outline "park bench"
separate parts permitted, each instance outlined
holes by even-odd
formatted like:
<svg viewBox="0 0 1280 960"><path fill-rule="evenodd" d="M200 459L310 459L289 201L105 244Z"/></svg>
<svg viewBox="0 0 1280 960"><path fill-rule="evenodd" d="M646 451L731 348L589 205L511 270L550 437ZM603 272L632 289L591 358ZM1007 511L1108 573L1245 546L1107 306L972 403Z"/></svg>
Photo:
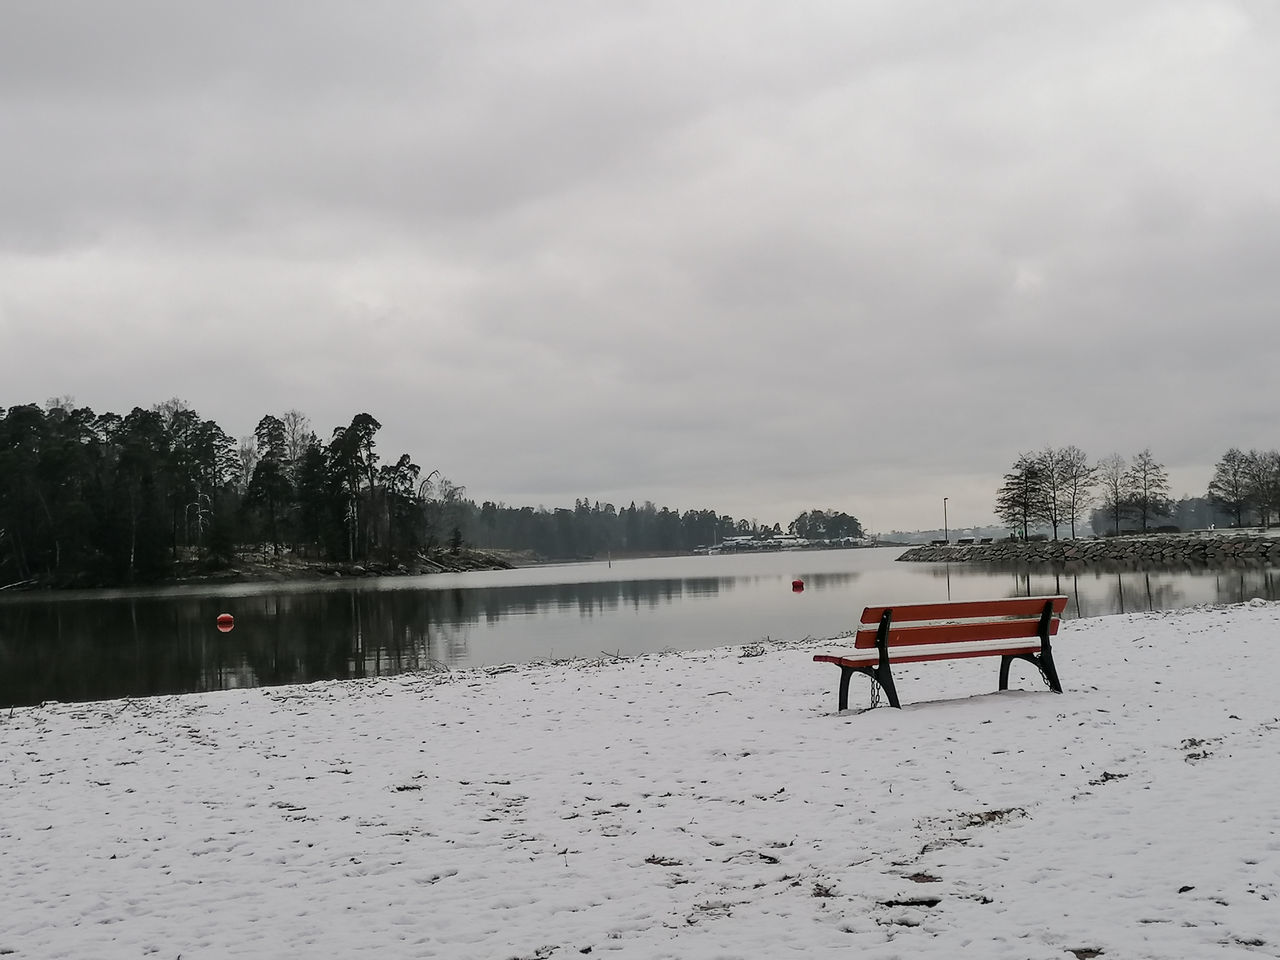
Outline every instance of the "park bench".
<svg viewBox="0 0 1280 960"><path fill-rule="evenodd" d="M1052 655L1051 637L1056 635L1067 596L1050 596L978 601L939 602L867 607L863 610L852 651L814 655L814 661L834 663L841 671L838 695L838 710L848 708L848 686L853 673L861 673L873 679L873 703L882 689L892 707L901 707L891 672L891 664L1000 655L999 690L1007 690L1010 665L1016 658L1035 664L1053 692L1062 693Z"/></svg>

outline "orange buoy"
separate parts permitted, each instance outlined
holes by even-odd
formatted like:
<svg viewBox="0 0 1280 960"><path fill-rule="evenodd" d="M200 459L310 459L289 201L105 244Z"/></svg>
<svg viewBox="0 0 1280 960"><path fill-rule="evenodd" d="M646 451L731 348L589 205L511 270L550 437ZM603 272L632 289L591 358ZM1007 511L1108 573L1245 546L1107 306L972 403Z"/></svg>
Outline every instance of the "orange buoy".
<svg viewBox="0 0 1280 960"><path fill-rule="evenodd" d="M803 592L804 588L804 581L801 579L796 579L792 581L792 590L796 593Z"/></svg>
<svg viewBox="0 0 1280 960"><path fill-rule="evenodd" d="M222 613L217 616L216 621L217 629L221 632L228 633L234 628L234 617L228 613Z"/></svg>

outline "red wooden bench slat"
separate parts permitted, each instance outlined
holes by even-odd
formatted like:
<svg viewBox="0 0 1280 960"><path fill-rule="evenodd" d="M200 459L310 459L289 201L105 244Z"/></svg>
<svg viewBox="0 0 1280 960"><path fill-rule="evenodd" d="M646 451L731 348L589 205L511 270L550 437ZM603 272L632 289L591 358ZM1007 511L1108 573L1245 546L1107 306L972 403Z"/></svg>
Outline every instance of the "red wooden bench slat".
<svg viewBox="0 0 1280 960"><path fill-rule="evenodd" d="M906 656L891 656L892 665L935 660L971 658L984 656L1001 655L1015 656L1036 654L1041 650L1037 644L1029 646L1013 646L963 652L947 651L913 654ZM843 657L836 655L814 655L814 661L859 667L876 666L877 658L874 653L859 658Z"/></svg>
<svg viewBox="0 0 1280 960"><path fill-rule="evenodd" d="M957 623L899 627L891 623L888 638L889 646L941 643L960 643L969 641L1038 638L1039 618L1022 620L1003 620L981 623ZM878 630L864 628L856 633L855 649L875 649ZM1055 617L1050 621L1049 630L1050 635L1056 635L1060 621Z"/></svg>
<svg viewBox="0 0 1280 960"><path fill-rule="evenodd" d="M887 604L865 608L861 617L861 624L877 624L886 608L893 610L893 623L940 619L952 619L1007 616L1020 617L1038 616L1042 613L1045 602L1054 600L1053 611L1056 617L1065 610L1067 600L1065 596L1052 597L1010 598L997 600L975 601L940 602L913 604Z"/></svg>

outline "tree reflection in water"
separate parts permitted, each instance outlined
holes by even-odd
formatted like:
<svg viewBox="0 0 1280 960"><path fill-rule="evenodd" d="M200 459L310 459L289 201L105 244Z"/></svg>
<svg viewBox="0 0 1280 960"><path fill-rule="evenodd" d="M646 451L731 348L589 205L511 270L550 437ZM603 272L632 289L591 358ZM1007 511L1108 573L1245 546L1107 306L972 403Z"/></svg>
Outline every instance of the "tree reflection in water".
<svg viewBox="0 0 1280 960"><path fill-rule="evenodd" d="M1039 596L1065 594L1069 599L1064 617L1075 618L1175 609L1201 603L1239 603L1253 598L1280 599L1280 572L1270 567L1244 566L1215 570L1188 567L1172 569L1148 570L1079 565L1051 566L955 564L930 564L940 568L933 575L945 581L947 598L977 598L971 590L952 589L952 578L990 581L1005 577L1002 589L992 592L991 596Z"/></svg>
<svg viewBox="0 0 1280 960"><path fill-rule="evenodd" d="M855 557L848 550L840 557L798 553L794 558L700 559L687 569L731 569L734 575L601 579L604 564L564 568L565 581L501 585L434 586L436 582L256 585L239 593L187 590L138 595L5 595L0 598L0 707L50 700L97 700L397 674L530 659L683 649L774 639L834 636L851 626L862 606L878 603L1066 593L1068 618L1280 597L1280 576L1271 568L1142 571L1086 568L1002 568L973 564L894 564L895 554ZM235 613L236 628L225 635L214 630L215 617L226 610ZM803 577L806 590L796 595L790 588L793 577ZM736 566L750 563L778 565L764 571ZM865 569L832 569L860 563ZM605 577L621 574L617 563Z"/></svg>

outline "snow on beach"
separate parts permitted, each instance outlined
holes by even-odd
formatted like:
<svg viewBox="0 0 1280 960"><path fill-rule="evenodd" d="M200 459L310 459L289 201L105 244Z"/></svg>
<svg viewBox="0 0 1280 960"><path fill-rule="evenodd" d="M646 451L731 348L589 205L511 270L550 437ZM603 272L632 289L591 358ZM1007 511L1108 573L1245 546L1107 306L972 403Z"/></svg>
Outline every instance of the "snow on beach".
<svg viewBox="0 0 1280 960"><path fill-rule="evenodd" d="M1049 693L1028 664L1014 665L1014 691L994 693L998 661L990 658L895 667L905 708L834 713L838 670L809 658L832 641L482 671L87 704L52 704L0 714L0 956L19 958L544 957L715 958L827 957L1174 958L1277 956L1280 942L1280 603L1067 621L1053 648L1066 694ZM869 685L855 679L852 702L869 703Z"/></svg>

